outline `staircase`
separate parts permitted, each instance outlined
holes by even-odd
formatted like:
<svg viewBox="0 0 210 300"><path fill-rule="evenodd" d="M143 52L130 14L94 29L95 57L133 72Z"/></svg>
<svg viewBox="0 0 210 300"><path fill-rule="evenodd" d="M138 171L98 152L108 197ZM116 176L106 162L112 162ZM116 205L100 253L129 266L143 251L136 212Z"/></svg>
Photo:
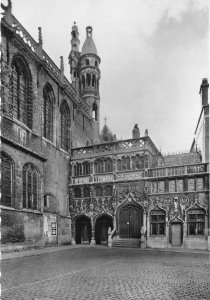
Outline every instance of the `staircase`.
<svg viewBox="0 0 210 300"><path fill-rule="evenodd" d="M112 246L112 247L116 247L133 248L140 248L140 239L130 238L122 238L120 239L114 240Z"/></svg>

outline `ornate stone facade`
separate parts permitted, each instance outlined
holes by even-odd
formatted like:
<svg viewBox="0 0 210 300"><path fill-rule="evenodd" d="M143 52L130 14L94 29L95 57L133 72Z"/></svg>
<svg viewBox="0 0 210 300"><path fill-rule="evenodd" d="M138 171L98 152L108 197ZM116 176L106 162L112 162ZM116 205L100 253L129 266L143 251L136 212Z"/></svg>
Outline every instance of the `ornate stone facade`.
<svg viewBox="0 0 210 300"><path fill-rule="evenodd" d="M141 243L141 247L166 247L177 246L191 248L210 248L209 185L209 126L208 79L203 79L200 90L202 103L201 112L191 149L188 153L163 156L151 140L146 129L144 136L140 136L138 125L134 126L131 139L118 140L106 124L100 135L100 95L99 91L100 73L100 60L92 36L92 27L86 27L86 39L80 53L79 48L79 32L76 23L72 28L71 50L69 57L71 84L64 75L63 56L59 68L44 50L41 28L38 28L38 43L33 39L25 29L11 13L11 0L6 8L3 4L4 14L2 21L2 58L1 62L2 94L2 169L3 195L1 204L2 214L2 236L3 244L46 245L68 243L99 243L112 245L119 239L138 239Z"/></svg>

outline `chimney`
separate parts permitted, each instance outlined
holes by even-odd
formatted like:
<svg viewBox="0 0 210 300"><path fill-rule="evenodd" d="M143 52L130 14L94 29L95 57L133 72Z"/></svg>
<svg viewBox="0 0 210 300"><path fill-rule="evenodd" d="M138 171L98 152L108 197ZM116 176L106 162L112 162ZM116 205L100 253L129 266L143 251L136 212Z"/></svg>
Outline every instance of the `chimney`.
<svg viewBox="0 0 210 300"><path fill-rule="evenodd" d="M202 83L200 88L200 92L199 92L201 96L202 106L204 106L208 104L208 91L209 85L208 80L207 78L203 78Z"/></svg>
<svg viewBox="0 0 210 300"><path fill-rule="evenodd" d="M132 131L132 137L133 139L140 138L140 131L138 127L138 123L137 125L136 123Z"/></svg>

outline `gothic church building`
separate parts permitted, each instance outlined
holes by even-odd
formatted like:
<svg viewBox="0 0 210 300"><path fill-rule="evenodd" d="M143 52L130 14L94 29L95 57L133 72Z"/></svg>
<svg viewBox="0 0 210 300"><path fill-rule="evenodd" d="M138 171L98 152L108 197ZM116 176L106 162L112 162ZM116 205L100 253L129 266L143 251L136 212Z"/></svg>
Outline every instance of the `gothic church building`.
<svg viewBox="0 0 210 300"><path fill-rule="evenodd" d="M27 31L12 14L10 0L7 6L2 5L4 12L1 25L2 34L1 77L1 196L2 248L16 249L38 246L70 244L103 244L110 247L118 246L162 248L178 247L200 249L210 249L209 185L209 127L208 80L204 78L200 86L201 108L195 128L195 137L188 153L163 156L150 138L147 128L142 136L137 124L133 128L131 139L118 140L106 124L100 133L100 60L92 35L92 27L86 27L86 38L80 52L79 30L75 22L72 28L69 59L71 82L64 76L63 56L60 60L60 68L56 65L44 50L41 28L38 28L38 42L33 39Z"/></svg>

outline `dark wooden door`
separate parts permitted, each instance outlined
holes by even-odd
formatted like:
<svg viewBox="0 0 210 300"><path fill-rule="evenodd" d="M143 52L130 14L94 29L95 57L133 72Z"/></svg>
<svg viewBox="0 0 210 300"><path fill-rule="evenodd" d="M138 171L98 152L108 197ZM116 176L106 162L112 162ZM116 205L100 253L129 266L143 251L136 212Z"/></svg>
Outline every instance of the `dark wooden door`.
<svg viewBox="0 0 210 300"><path fill-rule="evenodd" d="M143 223L142 216L142 212L141 208L138 207L133 205L128 205L121 209L120 214L120 237L123 238L140 238L141 234L141 227Z"/></svg>

